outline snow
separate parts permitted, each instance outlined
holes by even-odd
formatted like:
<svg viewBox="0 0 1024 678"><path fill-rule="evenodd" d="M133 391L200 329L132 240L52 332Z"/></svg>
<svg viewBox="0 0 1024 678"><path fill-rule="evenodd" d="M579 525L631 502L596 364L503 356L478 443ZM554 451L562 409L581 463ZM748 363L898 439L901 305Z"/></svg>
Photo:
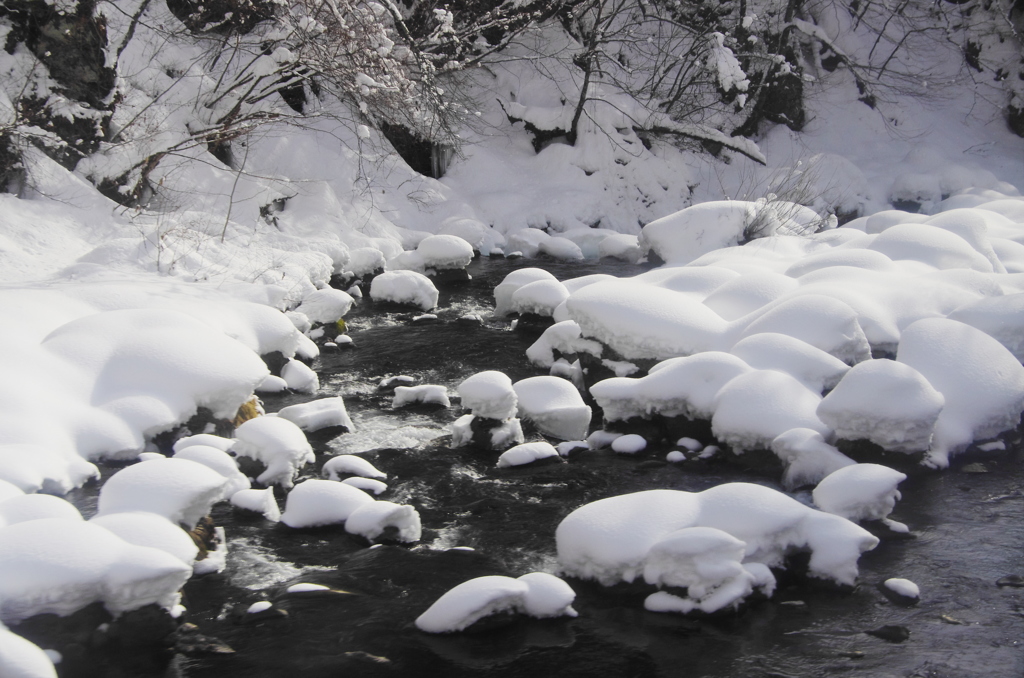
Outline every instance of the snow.
<svg viewBox="0 0 1024 678"><path fill-rule="evenodd" d="M84 520L75 506L61 498L49 495L29 494L24 494L11 497L0 501L0 527L28 521L43 519L56 519L76 521Z"/></svg>
<svg viewBox="0 0 1024 678"><path fill-rule="evenodd" d="M395 270L385 272L375 277L371 283L370 290L370 297L375 301L383 301L414 306L427 311L437 306L439 293L429 278L419 273L409 270Z"/></svg>
<svg viewBox="0 0 1024 678"><path fill-rule="evenodd" d="M973 440L990 438L1017 425L1024 406L1024 368L1004 346L988 335L968 325L944 318L927 318L915 322L904 329L895 360L917 370L945 398L945 404L935 424L933 444L929 452L931 464L941 467L947 466L949 456L965 449Z"/></svg>
<svg viewBox="0 0 1024 678"><path fill-rule="evenodd" d="M203 445L191 445L176 452L172 458L183 459L199 463L212 469L224 477L228 482L224 489L224 496L229 497L239 491L249 489L250 485L249 479L239 471L238 466L234 459L225 452L214 447Z"/></svg>
<svg viewBox="0 0 1024 678"><path fill-rule="evenodd" d="M93 602L101 601L114 615L153 603L169 609L180 600L179 590L192 573L192 568L180 559L156 548L130 544L103 527L87 522L56 519L42 519L0 528L0 621L15 623L37 614L48 613L67 615Z"/></svg>
<svg viewBox="0 0 1024 678"><path fill-rule="evenodd" d="M314 394L319 390L319 379L316 373L308 366L300 360L291 359L281 368L281 376L288 388L294 391L303 393Z"/></svg>
<svg viewBox="0 0 1024 678"><path fill-rule="evenodd" d="M768 449L775 438L790 429L805 428L827 435L831 432L817 417L816 410L821 400L820 396L788 374L772 370L756 370L739 375L725 385L715 397L711 429L718 440L730 445L737 452L753 449Z"/></svg>
<svg viewBox="0 0 1024 678"><path fill-rule="evenodd" d="M130 544L159 549L177 558L187 565L192 566L198 554L198 548L190 536L179 526L162 516L149 512L138 511L106 514L94 517L89 522L104 528Z"/></svg>
<svg viewBox="0 0 1024 678"><path fill-rule="evenodd" d="M843 467L826 476L815 488L812 494L813 502L824 511L838 515L853 521L870 520L885 520L901 496L896 486L908 477L902 473L881 465L861 463Z"/></svg>
<svg viewBox="0 0 1024 678"><path fill-rule="evenodd" d="M422 532L420 516L413 507L385 501L375 501L359 505L348 517L345 523L345 529L348 533L361 536L372 542L378 539L389 528L396 530L395 539L400 542L409 543L419 541Z"/></svg>
<svg viewBox="0 0 1024 678"><path fill-rule="evenodd" d="M233 506L243 509L260 513L269 521L276 522L280 520L281 512L271 487L264 489L243 489L231 495L230 501Z"/></svg>
<svg viewBox="0 0 1024 678"><path fill-rule="evenodd" d="M899 578L891 578L883 581L883 586L899 595L907 598L916 599L920 598L920 590L917 584L907 579Z"/></svg>
<svg viewBox="0 0 1024 678"><path fill-rule="evenodd" d="M137 511L144 511L160 515L191 530L203 516L208 514L213 504L226 498L226 490L232 485L223 475L203 464L181 458L169 458L160 460L142 461L114 473L101 488L97 508L98 516Z"/></svg>
<svg viewBox="0 0 1024 678"><path fill-rule="evenodd" d="M627 434L617 438L611 443L611 447L614 452L621 454L636 454L647 448L647 442L643 437L636 434Z"/></svg>
<svg viewBox="0 0 1024 678"><path fill-rule="evenodd" d="M709 613L737 605L758 587L769 597L775 589L775 578L761 563L752 563L746 567L742 564L746 550L746 543L721 530L708 527L689 527L672 532L654 544L647 555L643 570L644 582L660 587L668 586L687 589L686 599L664 592L652 594L645 602L645 608L652 611L674 611L684 613L697 609Z"/></svg>
<svg viewBox="0 0 1024 678"><path fill-rule="evenodd" d="M307 583L298 583L290 586L285 590L289 593L307 593L329 591L329 587L317 584Z"/></svg>
<svg viewBox="0 0 1024 678"><path fill-rule="evenodd" d="M372 494L379 495L388 489L386 484L378 480L359 476L352 476L341 480L342 483L347 484Z"/></svg>
<svg viewBox="0 0 1024 678"><path fill-rule="evenodd" d="M348 474L373 479L386 480L388 475L375 468L369 461L353 454L342 454L329 459L323 466L321 475L332 480L339 480L341 475Z"/></svg>
<svg viewBox="0 0 1024 678"><path fill-rule="evenodd" d="M506 276L500 284L496 286L493 292L495 303L495 316L504 317L513 311L512 298L516 291L527 284L538 281L558 282L552 274L540 268L526 267L514 271Z"/></svg>
<svg viewBox="0 0 1024 678"><path fill-rule="evenodd" d="M415 625L422 631L429 633L452 633L464 630L484 617L501 612L517 612L540 618L563 616L578 616L571 606L576 595L564 581L547 573L533 572L516 579L503 576L485 576L466 581L448 591L415 620Z"/></svg>
<svg viewBox="0 0 1024 678"><path fill-rule="evenodd" d="M417 246L416 252L422 259L425 268L434 270L463 269L472 261L474 254L472 245L460 236L448 234L426 236Z"/></svg>
<svg viewBox="0 0 1024 678"><path fill-rule="evenodd" d="M237 456L248 457L263 463L267 468L255 479L263 485L278 484L286 488L291 487L298 472L305 464L315 462L315 456L303 432L297 425L282 417L261 416L244 422L235 431L236 442L232 450Z"/></svg>
<svg viewBox="0 0 1024 678"><path fill-rule="evenodd" d="M890 360L878 359L863 362L853 367L817 407L817 416L835 431L837 437L850 440L868 440L887 450L906 452L924 451L930 447L935 424L944 407L945 399L918 371L903 363Z"/></svg>
<svg viewBox="0 0 1024 678"><path fill-rule="evenodd" d="M246 610L246 614L256 614L263 612L272 608L273 604L269 601L258 601L251 604Z"/></svg>
<svg viewBox="0 0 1024 678"><path fill-rule="evenodd" d="M622 581L631 582L642 575L651 550L659 542L678 530L694 527L706 527L720 530L745 543L744 561L777 567L791 550L810 551L809 574L849 586L855 584L859 554L876 547L878 539L845 518L812 509L781 493L766 487L744 483L727 483L698 493L670 490L652 490L606 498L583 506L570 513L557 528L556 537L559 565L563 573L609 585Z"/></svg>
<svg viewBox="0 0 1024 678"><path fill-rule="evenodd" d="M773 369L793 376L811 390L817 393L833 389L850 367L844 362L794 337L770 332L765 332L746 337L739 341L730 349L730 353L738 357L751 367L757 369Z"/></svg>
<svg viewBox="0 0 1024 678"><path fill-rule="evenodd" d="M281 522L292 528L306 528L345 522L357 508L375 501L365 492L349 485L331 480L308 479L298 483L287 495L285 510L281 516Z"/></svg>
<svg viewBox="0 0 1024 678"><path fill-rule="evenodd" d="M276 412L277 416L290 421L307 434L331 427L344 427L349 432L353 432L355 428L348 414L342 395L314 400L309 402L287 406Z"/></svg>
<svg viewBox="0 0 1024 678"><path fill-rule="evenodd" d="M30 641L12 632L0 623L0 674L7 678L58 678L53 662L46 652Z"/></svg>
<svg viewBox="0 0 1024 678"><path fill-rule="evenodd" d="M549 317L553 315L555 309L569 297L569 293L563 284L555 280L537 280L526 284L516 290L511 296L511 310L516 313L523 314L529 313Z"/></svg>
<svg viewBox="0 0 1024 678"><path fill-rule="evenodd" d="M499 420L507 420L517 416L518 398L510 378L501 372L490 370L471 375L456 387L463 407L471 411L474 416Z"/></svg>
<svg viewBox="0 0 1024 678"><path fill-rule="evenodd" d="M548 442L533 442L516 445L502 453L498 459L496 466L500 468L505 468L524 465L544 459L559 458L559 452Z"/></svg>
<svg viewBox="0 0 1024 678"><path fill-rule="evenodd" d="M355 300L346 292L330 288L316 290L305 296L295 311L304 315L313 323L327 324L333 323L342 318L348 313Z"/></svg>
<svg viewBox="0 0 1024 678"><path fill-rule="evenodd" d="M99 472L95 465L77 456L64 457L51 451L40 445L26 444L0 445L0 479L12 484L27 493L42 492L64 494L92 479L99 477Z"/></svg>
<svg viewBox="0 0 1024 678"><path fill-rule="evenodd" d="M444 407L450 407L450 400L447 393L447 388L442 385L418 385L414 386L396 386L392 403L393 409L416 403L438 405Z"/></svg>
<svg viewBox="0 0 1024 678"><path fill-rule="evenodd" d="M771 442L771 449L784 464L785 470L782 479L783 485L790 490L807 485L815 485L831 473L855 462L826 441L820 432L804 428L795 428L782 433Z"/></svg>
<svg viewBox="0 0 1024 678"><path fill-rule="evenodd" d="M521 380L513 384L518 403L518 413L520 417L534 423L542 434L562 440L577 440L585 437L588 431L592 413L575 386L567 380L551 376L538 376Z"/></svg>

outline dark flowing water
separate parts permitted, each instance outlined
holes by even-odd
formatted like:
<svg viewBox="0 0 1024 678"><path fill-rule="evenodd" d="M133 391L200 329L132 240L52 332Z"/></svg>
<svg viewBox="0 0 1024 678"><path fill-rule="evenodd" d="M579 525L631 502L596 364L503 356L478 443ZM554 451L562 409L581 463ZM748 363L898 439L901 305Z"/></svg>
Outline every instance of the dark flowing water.
<svg viewBox="0 0 1024 678"><path fill-rule="evenodd" d="M405 373L424 383L454 386L475 372L497 368L515 380L540 373L523 356L533 337L509 330L508 323L490 318L492 288L511 270L538 262L480 260L471 265L472 281L443 291L437 321L412 323L413 314L389 312L364 301L348 318L355 348L323 353L317 365L324 396L342 394L358 431L328 441L313 439L319 462L302 476L314 477L325 459L338 452L358 452L388 474L389 490L380 498L417 507L425 530L419 545L368 547L338 528L292 530L221 504L212 517L227 530L231 554L226 572L194 579L186 586L187 621L234 649L233 654L155 652L152 661L126 665L113 658L63 666L63 675L216 677L443 676L807 676L831 675L1018 678L1024 674L1024 596L1021 588L996 585L1003 576L1024 573L1024 465L1019 432L1007 435L1007 452L966 455L946 472L916 474L900 486L904 496L892 516L910 525L913 538L887 541L861 559L861 585L849 592L784 576L772 600L753 603L737 613L703 620L643 610L646 587L605 587L572 579L579 618L540 621L524 617L478 633L435 637L416 630L412 621L447 590L467 579L488 574L520 575L533 570L555 570L554 530L564 516L586 502L631 491L664 488L698 491L727 481L752 481L776 487L777 476L753 476L719 464L675 465L662 461L671 447L655 447L634 458L588 451L564 464L495 469L497 454L447 447L446 428L460 409L390 408L391 395L376 388L382 378ZM909 608L890 603L875 586L889 577L906 577L921 586L921 604ZM629 276L638 268L603 262L599 265L540 264L561 279L600 271ZM910 639L895 644L863 632L886 625L906 627ZM299 581L323 584L345 593L288 595L284 588ZM244 614L249 604L270 600L279 612L263 617ZM288 396L266 399L271 411L309 397ZM459 319L474 312L485 319L481 324Z"/></svg>

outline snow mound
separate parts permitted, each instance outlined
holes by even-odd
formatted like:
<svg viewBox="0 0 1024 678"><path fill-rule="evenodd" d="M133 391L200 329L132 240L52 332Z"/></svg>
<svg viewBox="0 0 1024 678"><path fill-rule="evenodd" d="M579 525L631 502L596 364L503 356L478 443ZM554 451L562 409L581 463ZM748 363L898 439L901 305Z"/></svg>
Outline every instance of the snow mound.
<svg viewBox="0 0 1024 678"><path fill-rule="evenodd" d="M920 599L920 589L917 584L907 579L901 578L891 578L883 581L883 586L898 595L910 599Z"/></svg>
<svg viewBox="0 0 1024 678"><path fill-rule="evenodd" d="M582 330L576 322L571 320L563 320L545 329L541 336L527 349L526 356L534 364L540 367L549 368L553 367L556 361L555 351L565 354L573 354L584 352L599 358L603 350L601 345L594 341L581 338Z"/></svg>
<svg viewBox="0 0 1024 678"><path fill-rule="evenodd" d="M812 509L781 493L766 487L745 483L728 483L697 493L669 490L652 490L602 499L575 510L561 522L556 532L558 559L563 573L609 585L622 581L630 582L642 575L652 547L673 532L690 527L708 527L720 530L745 543L744 564L760 563L768 567L780 566L786 554L795 550L810 552L809 573L813 576L848 585L855 584L859 554L876 547L878 539L845 518Z"/></svg>
<svg viewBox="0 0 1024 678"><path fill-rule="evenodd" d="M0 527L34 520L47 519L55 519L75 521L83 521L81 514L75 506L66 500L51 495L31 494L24 494L5 499L0 502Z"/></svg>
<svg viewBox="0 0 1024 678"><path fill-rule="evenodd" d="M868 520L885 520L901 496L896 486L908 477L902 473L881 465L860 463L840 468L826 477L817 485L812 494L814 503L824 511L855 521Z"/></svg>
<svg viewBox="0 0 1024 678"><path fill-rule="evenodd" d="M421 240L417 247L416 252L422 259L425 268L434 270L463 269L472 261L474 255L473 246L464 239L456 235L443 234L439 235L431 235Z"/></svg>
<svg viewBox="0 0 1024 678"><path fill-rule="evenodd" d="M742 563L747 548L744 542L721 530L708 527L689 527L672 532L655 543L647 554L643 570L644 582L660 587L687 588L686 599L663 592L652 594L645 602L645 608L654 611L674 611L686 613L696 609L708 613L737 605L758 587L769 597L774 590L775 580L768 569L756 562L745 567Z"/></svg>
<svg viewBox="0 0 1024 678"><path fill-rule="evenodd" d="M523 228L507 235L507 247L513 250L521 252L524 257L535 258L541 255L546 255L556 259L571 261L583 260L585 257L580 247L570 239L559 236L552 236L542 230L533 228Z"/></svg>
<svg viewBox="0 0 1024 678"><path fill-rule="evenodd" d="M318 399L305 403L288 406L278 411L277 416L288 420L305 432L310 433L330 427L345 427L349 433L354 431L354 426L348 414L343 398L339 396Z"/></svg>
<svg viewBox="0 0 1024 678"><path fill-rule="evenodd" d="M754 370L738 376L723 386L715 398L712 431L718 440L732 446L736 452L753 449L768 449L775 438L791 429L804 428L816 431L824 436L830 434L830 429L817 418L816 411L822 397L788 374L772 370Z"/></svg>
<svg viewBox="0 0 1024 678"><path fill-rule="evenodd" d="M642 229L638 243L645 253L652 252L669 264L686 264L711 251L736 245L745 240L772 235L797 235L814 232L816 224L821 222L820 217L810 209L782 201L771 203L764 201L754 202L732 200L701 203L651 222Z"/></svg>
<svg viewBox="0 0 1024 678"><path fill-rule="evenodd" d="M108 514L94 517L89 522L108 530L130 544L158 549L172 555L191 567L198 554L198 548L192 538L180 526L157 514L140 511Z"/></svg>
<svg viewBox="0 0 1024 678"><path fill-rule="evenodd" d="M448 396L446 387L442 385L431 385L427 384L412 386L396 386L392 403L393 409L416 403L438 405L444 407L450 407L450 400Z"/></svg>
<svg viewBox="0 0 1024 678"><path fill-rule="evenodd" d="M192 573L192 568L178 558L158 549L130 544L103 527L89 522L46 519L21 523L0 529L0 621L15 623L37 614L50 613L66 616L91 603L101 601L114 615L153 603L169 609L180 600L179 591Z"/></svg>
<svg viewBox="0 0 1024 678"><path fill-rule="evenodd" d="M241 490L249 489L250 481L245 475L241 473L235 460L225 452L213 447L202 445L192 445L175 453L172 458L184 459L202 464L222 475L228 482L224 489L224 496L229 497Z"/></svg>
<svg viewBox="0 0 1024 678"><path fill-rule="evenodd" d="M348 313L355 300L345 292L331 288L324 288L312 292L304 297L300 305L294 310L304 315L313 323L327 324L333 323L342 318Z"/></svg>
<svg viewBox="0 0 1024 678"><path fill-rule="evenodd" d="M184 459L170 458L145 461L129 466L113 474L101 488L98 503L98 516L126 512L143 511L158 514L173 522L192 529L202 517L208 514L213 504L225 498L225 491L230 482L221 474L202 464Z"/></svg>
<svg viewBox="0 0 1024 678"><path fill-rule="evenodd" d="M569 293L564 284L555 280L538 280L523 285L512 294L511 301L511 310L516 313L523 314L529 313L548 317L552 316L556 308L569 297Z"/></svg>
<svg viewBox="0 0 1024 678"><path fill-rule="evenodd" d="M26 493L43 492L57 494L64 494L92 479L99 478L99 471L95 465L77 456L65 456L57 454L42 446L31 444L0 445L0 480L4 480L16 486Z"/></svg>
<svg viewBox="0 0 1024 678"><path fill-rule="evenodd" d="M179 439L173 444L172 449L175 453L194 445L199 445L211 447L225 452L229 452L235 444L235 440L205 433L183 437Z"/></svg>
<svg viewBox="0 0 1024 678"><path fill-rule="evenodd" d="M432 282L426 276L411 270L387 271L375 277L371 283L370 290L370 298L375 301L383 301L414 306L426 311L436 307L439 296L438 291Z"/></svg>
<svg viewBox="0 0 1024 678"><path fill-rule="evenodd" d="M334 481L339 480L341 475L348 474L373 479L387 480L387 474L380 471L368 461L354 454L342 454L332 458L323 465L321 473L325 477Z"/></svg>
<svg viewBox="0 0 1024 678"><path fill-rule="evenodd" d="M906 452L922 451L929 449L935 424L944 406L945 399L918 371L903 363L882 359L864 361L853 367L817 407L817 416L835 431L837 437L849 440L867 439L887 450Z"/></svg>
<svg viewBox="0 0 1024 678"><path fill-rule="evenodd" d="M348 533L361 536L372 542L376 540L390 528L395 531L394 540L406 543L416 542L420 539L422 531L420 517L417 511L411 506L401 505L386 501L373 501L358 506L349 516L345 522L345 529Z"/></svg>
<svg viewBox="0 0 1024 678"><path fill-rule="evenodd" d="M721 388L741 374L748 373L750 369L743 360L730 354L712 351L686 357L670 359L654 365L647 376L639 378L616 377L601 381L591 387L590 392L603 411L605 420L609 422L658 414L668 417L683 415L693 419L710 419L715 412L715 399Z"/></svg>
<svg viewBox="0 0 1024 678"><path fill-rule="evenodd" d="M784 487L790 490L807 485L815 485L831 473L839 469L856 463L833 446L827 443L820 432L803 428L795 428L782 433L771 442L771 449L784 464L785 468L782 480Z"/></svg>
<svg viewBox="0 0 1024 678"><path fill-rule="evenodd" d="M349 485L331 480L310 479L299 483L287 495L285 510L281 516L281 522L292 528L304 528L343 523L360 507L367 504L374 503L374 499L365 492Z"/></svg>
<svg viewBox="0 0 1024 678"><path fill-rule="evenodd" d="M513 311L512 304L512 296L520 288L532 282L544 280L558 282L550 272L538 268L528 267L514 271L506 276L501 283L496 286L493 292L495 301L495 316L504 317Z"/></svg>
<svg viewBox="0 0 1024 678"><path fill-rule="evenodd" d="M388 486L385 483L375 479L358 476L352 476L341 480L340 482L350 485L366 492L378 495L386 491Z"/></svg>
<svg viewBox="0 0 1024 678"><path fill-rule="evenodd" d="M537 376L518 381L513 386L518 402L518 413L520 417L533 422L542 433L561 440L578 440L586 437L591 419L591 408L585 404L578 390L569 382L561 378L549 376Z"/></svg>
<svg viewBox="0 0 1024 678"><path fill-rule="evenodd" d="M460 383L457 388L463 407L470 410L474 416L499 420L507 420L516 416L518 399L511 380L503 373L491 370L474 374Z"/></svg>
<svg viewBox="0 0 1024 678"><path fill-rule="evenodd" d="M818 393L833 388L850 368L847 364L827 353L796 338L783 334L766 332L753 335L739 341L730 349L730 353L737 356L752 368L761 369L771 369L789 374L813 391Z"/></svg>
<svg viewBox="0 0 1024 678"><path fill-rule="evenodd" d="M315 394L319 389L319 377L311 368L300 360L291 359L281 368L281 377L288 388L294 391L302 393Z"/></svg>
<svg viewBox="0 0 1024 678"><path fill-rule="evenodd" d="M268 520L275 522L280 521L281 513L272 488L264 489L247 489L241 490L231 495L230 501L233 506L243 509L260 513Z"/></svg>
<svg viewBox="0 0 1024 678"><path fill-rule="evenodd" d="M430 633L450 633L462 631L486 616L501 612L517 612L540 618L563 616L578 616L571 606L576 595L567 584L557 577L546 573L533 572L516 579L503 576L488 576L472 579L462 583L447 592L414 621L418 629Z"/></svg>
<svg viewBox="0 0 1024 678"><path fill-rule="evenodd" d="M940 467L947 467L949 456L963 450L974 440L989 438L1018 424L1024 405L1024 368L1004 346L988 335L968 325L942 317L918 320L904 330L897 352L896 360L917 370L945 398L945 404L936 422L929 462Z"/></svg>
<svg viewBox="0 0 1024 678"><path fill-rule="evenodd" d="M8 630L4 625L0 623L0 674L6 678L57 678L57 672L48 654L30 641Z"/></svg>
<svg viewBox="0 0 1024 678"><path fill-rule="evenodd" d="M635 434L626 434L615 439L611 444L611 449L615 452L621 454L636 454L647 448L647 442L642 436Z"/></svg>
<svg viewBox="0 0 1024 678"><path fill-rule="evenodd" d="M550 444L546 442L534 442L517 445L501 454L496 464L498 468L506 468L528 464L539 460L559 457L558 451Z"/></svg>
<svg viewBox="0 0 1024 678"><path fill-rule="evenodd" d="M278 484L286 488L291 487L298 472L305 464L315 462L315 455L302 430L286 418L279 417L262 416L244 422L235 431L236 442L233 448L234 453L238 456L251 458L264 464L267 469L255 479L263 485Z"/></svg>

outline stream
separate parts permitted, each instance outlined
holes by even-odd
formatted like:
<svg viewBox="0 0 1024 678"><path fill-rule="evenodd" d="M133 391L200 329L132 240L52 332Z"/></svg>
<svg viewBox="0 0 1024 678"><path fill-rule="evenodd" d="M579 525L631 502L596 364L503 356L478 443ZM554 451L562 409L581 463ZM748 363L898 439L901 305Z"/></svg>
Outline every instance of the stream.
<svg viewBox="0 0 1024 678"><path fill-rule="evenodd" d="M807 677L829 675L1019 678L1024 672L1024 590L1003 578L1024 574L1024 469L1020 429L1004 435L1007 451L962 454L947 471L915 473L899 487L904 495L891 516L911 527L910 538L888 539L861 557L860 586L843 591L795 576L781 576L773 599L756 601L733 613L702 618L646 612L642 603L650 587L622 585L610 588L569 578L579 617L548 620L504 618L474 633L434 636L417 631L412 622L448 589L472 577L556 570L554 532L563 517L581 505L605 497L653 488L699 491L731 480L753 482L779 489L779 474L758 476L715 461L669 464L664 455L674 448L654 445L635 457L590 450L559 464L496 469L497 453L448 448L447 426L461 414L459 406L390 408L391 393L377 387L386 376L409 375L422 384L444 384L453 395L459 382L480 370L502 370L514 381L541 373L523 355L535 337L510 329L508 320L491 318L493 288L514 268L539 265L561 279L598 272L632 276L640 267L608 261L581 264L484 258L470 264L471 281L442 288L436 320L412 322L416 313L383 309L364 298L346 318L353 347L324 350L315 366L322 384L316 398L342 394L357 431L326 440L311 434L318 461L299 478L316 477L323 462L337 453L358 453L388 474L389 489L379 498L416 507L425 526L420 544L369 547L339 526L297 531L221 502L212 517L227 533L230 557L225 572L194 578L185 586L186 621L235 652L157 651L127 657L101 653L61 667L61 676L235 678L358 676L631 677L706 676ZM921 602L912 608L893 604L877 588L889 577L909 578L921 587ZM905 627L910 635L904 642L890 642L864 632L887 625ZM263 398L268 412L312 398L295 394ZM69 496L88 518L94 510L95 487ZM297 582L323 584L334 592L289 594L284 589ZM249 604L264 600L275 603L272 615L245 615ZM794 494L809 503L809 491Z"/></svg>

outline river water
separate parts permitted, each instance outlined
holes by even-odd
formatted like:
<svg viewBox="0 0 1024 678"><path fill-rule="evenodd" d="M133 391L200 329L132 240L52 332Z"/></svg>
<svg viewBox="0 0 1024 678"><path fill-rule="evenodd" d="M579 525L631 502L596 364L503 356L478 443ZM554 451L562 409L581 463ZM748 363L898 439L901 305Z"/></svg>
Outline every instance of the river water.
<svg viewBox="0 0 1024 678"><path fill-rule="evenodd" d="M383 309L365 300L348 317L352 348L324 352L317 363L322 396L342 395L358 430L327 441L311 435L319 461L301 475L313 478L325 460L336 453L359 453L389 475L389 490L380 498L417 507L425 530L418 545L368 547L338 527L297 531L221 504L212 517L226 529L231 555L224 573L194 579L185 588L188 621L235 651L230 654L161 650L129 662L114 656L62 667L65 676L178 676L187 678L374 676L642 677L695 676L818 676L831 675L1018 678L1024 674L1024 595L1021 588L996 584L1007 575L1024 574L1024 453L1019 430L1006 435L1007 452L966 454L942 473L917 473L901 485L903 496L892 517L910 525L912 538L887 540L861 558L861 584L851 592L783 575L776 596L720 617L700 619L644 611L645 587L610 587L572 580L579 618L550 620L508 619L471 635L433 636L416 631L412 621L448 589L472 577L555 569L554 529L565 515L586 502L632 491L663 488L697 491L729 481L758 482L778 489L779 473L753 475L721 463L669 464L663 460L671 447L654 447L635 457L587 451L567 463L497 470L495 453L448 448L447 426L461 413L457 405L449 409L417 407L391 410L390 394L377 388L382 378L403 374L450 389L475 372L496 368L516 380L540 373L523 355L533 337L511 330L507 321L491 318L493 288L513 269L528 265L545 267L561 279L596 272L631 275L640 269L623 263L577 264L482 258L471 265L472 281L443 288L436 320L413 322L413 313ZM921 603L909 608L889 602L876 586L889 577L906 577L921 586ZM910 638L897 644L864 633L885 625L905 627ZM324 584L336 593L288 595L284 588L298 582ZM243 614L252 602L273 601L275 611L264 617ZM268 411L310 398L293 395L265 399ZM77 496L87 516L91 492ZM483 322L462 319L476 313Z"/></svg>

